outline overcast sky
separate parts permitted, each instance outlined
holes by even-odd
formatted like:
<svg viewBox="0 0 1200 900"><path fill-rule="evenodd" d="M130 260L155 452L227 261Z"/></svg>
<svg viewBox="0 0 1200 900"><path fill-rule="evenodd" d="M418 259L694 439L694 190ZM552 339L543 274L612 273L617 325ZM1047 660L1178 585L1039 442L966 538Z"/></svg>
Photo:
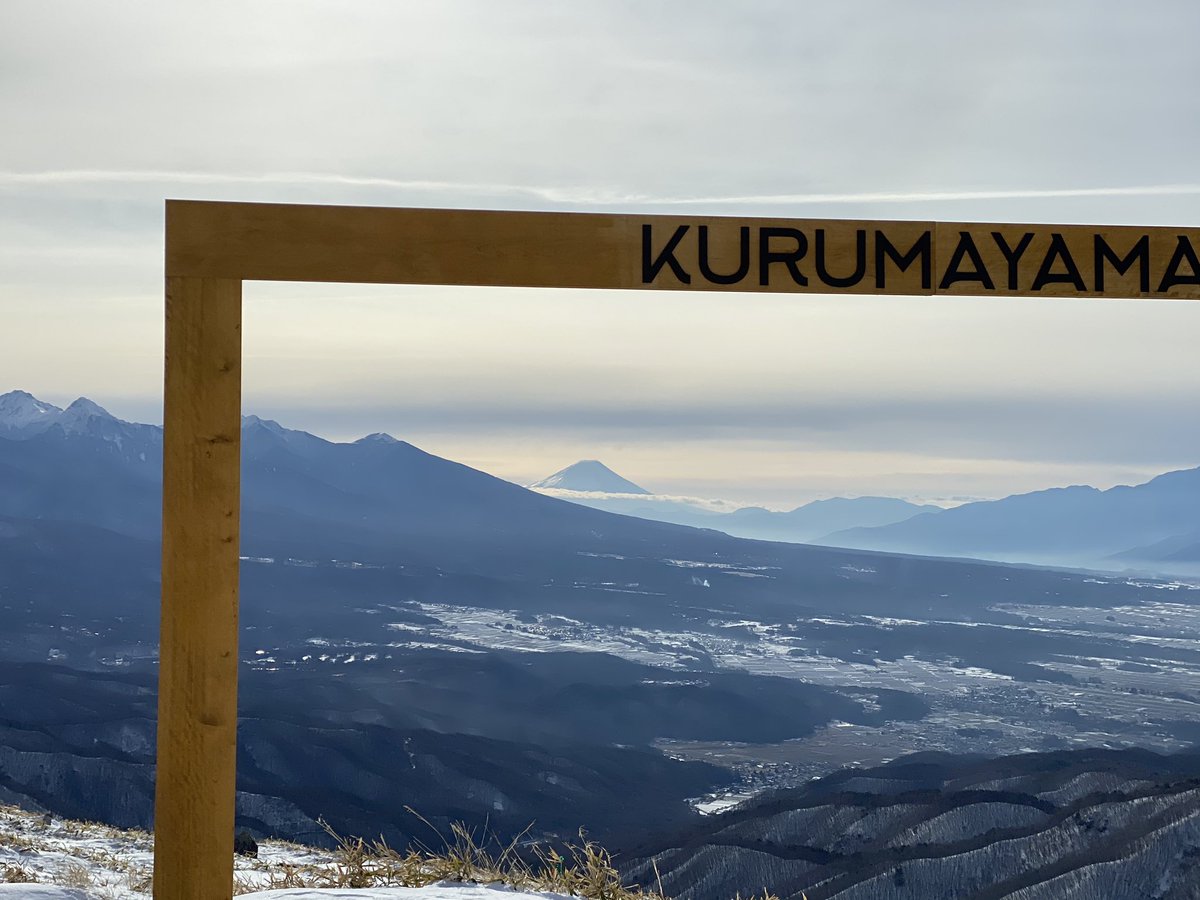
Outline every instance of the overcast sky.
<svg viewBox="0 0 1200 900"><path fill-rule="evenodd" d="M162 199L172 197L392 205L1200 226L1199 6L1197 2L860 2L582 2L58 2L5 0L0 55L0 392L17 386L60 404L84 393L125 418L161 421ZM518 481L531 481L582 457L596 457L651 490L787 506L819 495L880 493L929 498L991 496L1066 483L1109 485L1200 462L1200 302L853 298L249 284L247 288L245 409L340 440L383 429L428 449Z"/></svg>

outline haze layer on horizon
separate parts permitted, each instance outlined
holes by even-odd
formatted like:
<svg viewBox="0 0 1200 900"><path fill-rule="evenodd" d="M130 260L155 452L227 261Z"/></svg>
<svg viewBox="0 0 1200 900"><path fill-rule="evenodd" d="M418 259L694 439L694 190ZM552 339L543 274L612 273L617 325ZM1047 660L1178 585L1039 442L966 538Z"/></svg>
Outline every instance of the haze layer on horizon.
<svg viewBox="0 0 1200 900"><path fill-rule="evenodd" d="M162 201L166 196L347 204L1186 225L1200 223L1198 65L1190 41L1200 21L1196 4L1164 1L1149 13L1117 2L1017 3L984 8L934 0L914 9L873 1L802 8L784 2L544 3L281 4L45 4L15 0L0 38L0 114L9 125L0 155L0 391L19 386L58 403L84 393L126 418L160 421ZM794 297L346 286L248 285L245 409L337 439L383 429L437 453L525 483L587 456L658 492L785 506L832 493L947 498L991 496L1079 481L1106 486L1200 463L1200 303Z"/></svg>

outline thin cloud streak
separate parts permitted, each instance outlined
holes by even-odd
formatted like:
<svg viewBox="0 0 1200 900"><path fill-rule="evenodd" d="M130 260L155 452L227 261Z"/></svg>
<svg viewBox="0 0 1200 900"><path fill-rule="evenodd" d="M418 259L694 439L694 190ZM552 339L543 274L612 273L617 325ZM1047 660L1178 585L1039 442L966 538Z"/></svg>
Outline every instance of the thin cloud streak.
<svg viewBox="0 0 1200 900"><path fill-rule="evenodd" d="M875 192L756 195L675 199L657 199L652 202L667 204L847 204L1041 199L1058 198L1085 198L1200 195L1200 184L1175 184L1136 186L1063 189L1039 189L921 192Z"/></svg>
<svg viewBox="0 0 1200 900"><path fill-rule="evenodd" d="M245 173L214 173L198 171L71 169L22 172L0 169L0 186L95 184L153 184L170 183L204 185L245 184L297 186L310 185L366 187L437 192L451 192L474 195L485 194L527 195L558 203L681 205L804 205L933 202L1200 195L1200 183L1079 188L946 191L805 193L678 197L630 193L600 192L531 185L395 179L385 177L344 175L314 172Z"/></svg>

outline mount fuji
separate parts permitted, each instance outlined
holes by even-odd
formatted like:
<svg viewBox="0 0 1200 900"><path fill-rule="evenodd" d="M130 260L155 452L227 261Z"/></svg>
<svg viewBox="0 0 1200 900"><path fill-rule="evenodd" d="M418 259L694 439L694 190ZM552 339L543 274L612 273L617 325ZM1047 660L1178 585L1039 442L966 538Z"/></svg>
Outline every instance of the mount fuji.
<svg viewBox="0 0 1200 900"><path fill-rule="evenodd" d="M553 489L583 492L597 492L644 495L652 493L619 475L598 460L590 459L579 461L529 486L533 489Z"/></svg>
<svg viewBox="0 0 1200 900"><path fill-rule="evenodd" d="M836 498L816 500L786 512L757 507L740 507L726 502L656 494L622 477L598 460L582 460L528 486L532 490L588 507L648 520L717 530L732 536L759 540L806 543L849 528L887 525L903 521L919 514L940 512L940 507L915 504L901 499L882 497Z"/></svg>

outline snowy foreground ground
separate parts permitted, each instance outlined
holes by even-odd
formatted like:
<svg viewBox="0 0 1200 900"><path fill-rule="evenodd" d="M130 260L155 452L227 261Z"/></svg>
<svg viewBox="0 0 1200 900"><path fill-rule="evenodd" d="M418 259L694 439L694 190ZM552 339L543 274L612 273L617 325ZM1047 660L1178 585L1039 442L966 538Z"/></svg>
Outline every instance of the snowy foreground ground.
<svg viewBox="0 0 1200 900"><path fill-rule="evenodd" d="M420 888L330 889L326 890L304 889L275 890L242 895L249 900L328 900L332 898L356 898L360 900L502 900L520 900L525 897L534 900L578 900L559 894L527 894L496 886L434 885ZM88 890L33 884L0 884L0 898L28 898L32 900L91 900L111 895L94 893Z"/></svg>
<svg viewBox="0 0 1200 900"><path fill-rule="evenodd" d="M151 895L152 838L144 832L116 830L100 824L52 820L47 824L41 815L0 806L0 900L141 900ZM289 867L334 867L337 861L333 853L290 844L269 841L260 843L258 859L239 857L236 864L236 890L247 900L327 900L331 898L354 898L358 900L507 900L565 898L561 895L520 893L501 886L442 884L419 888L309 889L260 890Z"/></svg>
<svg viewBox="0 0 1200 900"><path fill-rule="evenodd" d="M249 900L328 900L332 898L356 898L360 900L502 900L520 900L525 897L534 900L578 900L559 894L527 894L496 886L434 885L421 888L332 889L326 890L303 889L275 890L242 895ZM0 884L0 898L28 898L32 900L93 900L111 895L80 889L32 884Z"/></svg>

